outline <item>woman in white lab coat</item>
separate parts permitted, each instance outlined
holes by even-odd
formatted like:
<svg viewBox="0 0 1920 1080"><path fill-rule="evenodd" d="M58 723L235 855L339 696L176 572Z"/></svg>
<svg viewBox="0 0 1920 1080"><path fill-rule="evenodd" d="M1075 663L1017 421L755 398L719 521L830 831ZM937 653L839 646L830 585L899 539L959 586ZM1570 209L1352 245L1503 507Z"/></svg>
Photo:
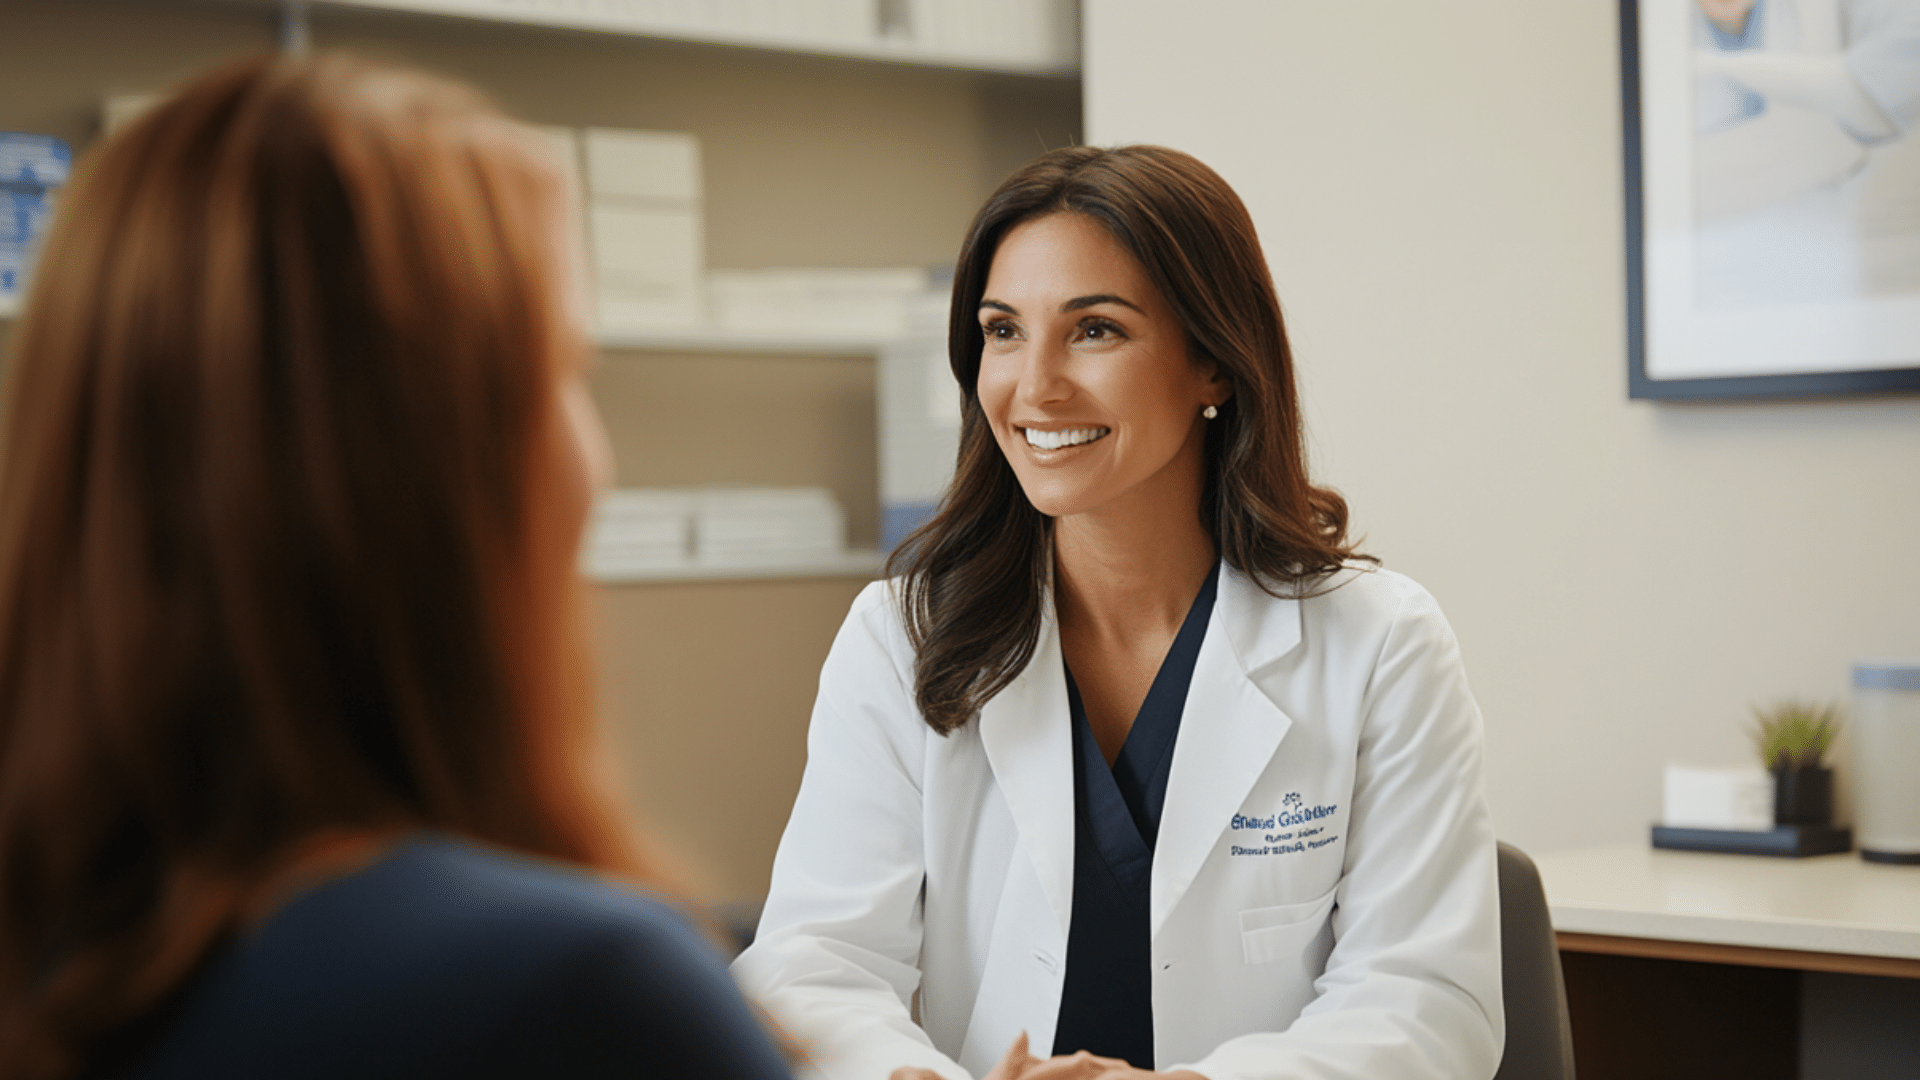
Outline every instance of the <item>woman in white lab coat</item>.
<svg viewBox="0 0 1920 1080"><path fill-rule="evenodd" d="M1144 146L1055 150L1009 179L976 217L958 262L949 348L965 415L955 478L937 516L895 556L896 576L857 599L822 671L805 777L777 858L758 940L736 963L736 975L807 1045L820 1072L835 1078L1146 1075L1153 1069L1216 1080L1295 1077L1470 1080L1492 1076L1503 1045L1493 841L1481 791L1480 723L1448 625L1425 590L1353 553L1342 498L1308 482L1291 359L1271 281L1245 207L1215 172L1179 151Z"/></svg>

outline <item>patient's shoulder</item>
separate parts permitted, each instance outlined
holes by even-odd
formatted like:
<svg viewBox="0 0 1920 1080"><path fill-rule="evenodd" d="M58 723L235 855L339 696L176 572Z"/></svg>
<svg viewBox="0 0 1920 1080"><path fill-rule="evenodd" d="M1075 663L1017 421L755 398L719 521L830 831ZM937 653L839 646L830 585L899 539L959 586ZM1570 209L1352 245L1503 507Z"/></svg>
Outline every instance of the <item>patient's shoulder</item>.
<svg viewBox="0 0 1920 1080"><path fill-rule="evenodd" d="M446 837L424 836L411 840L372 866L301 895L215 959L188 997L147 1069L132 1076L374 1076L641 1075L675 1061L689 1075L784 1076L784 1066L733 986L719 958L684 917L656 900L581 871Z"/></svg>

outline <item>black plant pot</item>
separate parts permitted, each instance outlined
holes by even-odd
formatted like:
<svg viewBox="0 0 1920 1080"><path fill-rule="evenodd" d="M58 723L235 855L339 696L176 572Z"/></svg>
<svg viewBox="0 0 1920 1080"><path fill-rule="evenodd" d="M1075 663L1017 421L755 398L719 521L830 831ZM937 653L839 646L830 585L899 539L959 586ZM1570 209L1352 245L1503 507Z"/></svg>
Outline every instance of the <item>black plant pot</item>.
<svg viewBox="0 0 1920 1080"><path fill-rule="evenodd" d="M1776 825L1802 825L1825 826L1832 824L1832 770L1824 767L1782 767L1774 770L1774 819Z"/></svg>

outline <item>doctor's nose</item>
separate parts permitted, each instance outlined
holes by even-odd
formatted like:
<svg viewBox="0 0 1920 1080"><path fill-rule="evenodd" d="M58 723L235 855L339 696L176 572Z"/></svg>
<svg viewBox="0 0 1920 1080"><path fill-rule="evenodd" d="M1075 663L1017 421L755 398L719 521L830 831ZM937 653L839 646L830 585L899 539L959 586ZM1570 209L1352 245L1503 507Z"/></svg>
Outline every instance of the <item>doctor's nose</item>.
<svg viewBox="0 0 1920 1080"><path fill-rule="evenodd" d="M1073 396L1074 388L1067 371L1068 350L1063 345L1037 341L1024 351L1016 391L1019 402L1032 408L1063 402Z"/></svg>

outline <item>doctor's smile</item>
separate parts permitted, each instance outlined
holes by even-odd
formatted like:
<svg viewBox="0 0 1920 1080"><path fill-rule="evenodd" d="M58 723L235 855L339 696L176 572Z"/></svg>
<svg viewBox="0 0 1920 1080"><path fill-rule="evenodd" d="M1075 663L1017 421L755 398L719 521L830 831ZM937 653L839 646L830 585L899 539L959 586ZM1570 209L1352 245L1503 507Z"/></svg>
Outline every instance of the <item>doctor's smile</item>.
<svg viewBox="0 0 1920 1080"><path fill-rule="evenodd" d="M1029 445L1038 450L1050 451L1088 444L1105 437L1111 430L1107 428L1077 428L1053 431L1031 426L1017 428L1025 437Z"/></svg>

